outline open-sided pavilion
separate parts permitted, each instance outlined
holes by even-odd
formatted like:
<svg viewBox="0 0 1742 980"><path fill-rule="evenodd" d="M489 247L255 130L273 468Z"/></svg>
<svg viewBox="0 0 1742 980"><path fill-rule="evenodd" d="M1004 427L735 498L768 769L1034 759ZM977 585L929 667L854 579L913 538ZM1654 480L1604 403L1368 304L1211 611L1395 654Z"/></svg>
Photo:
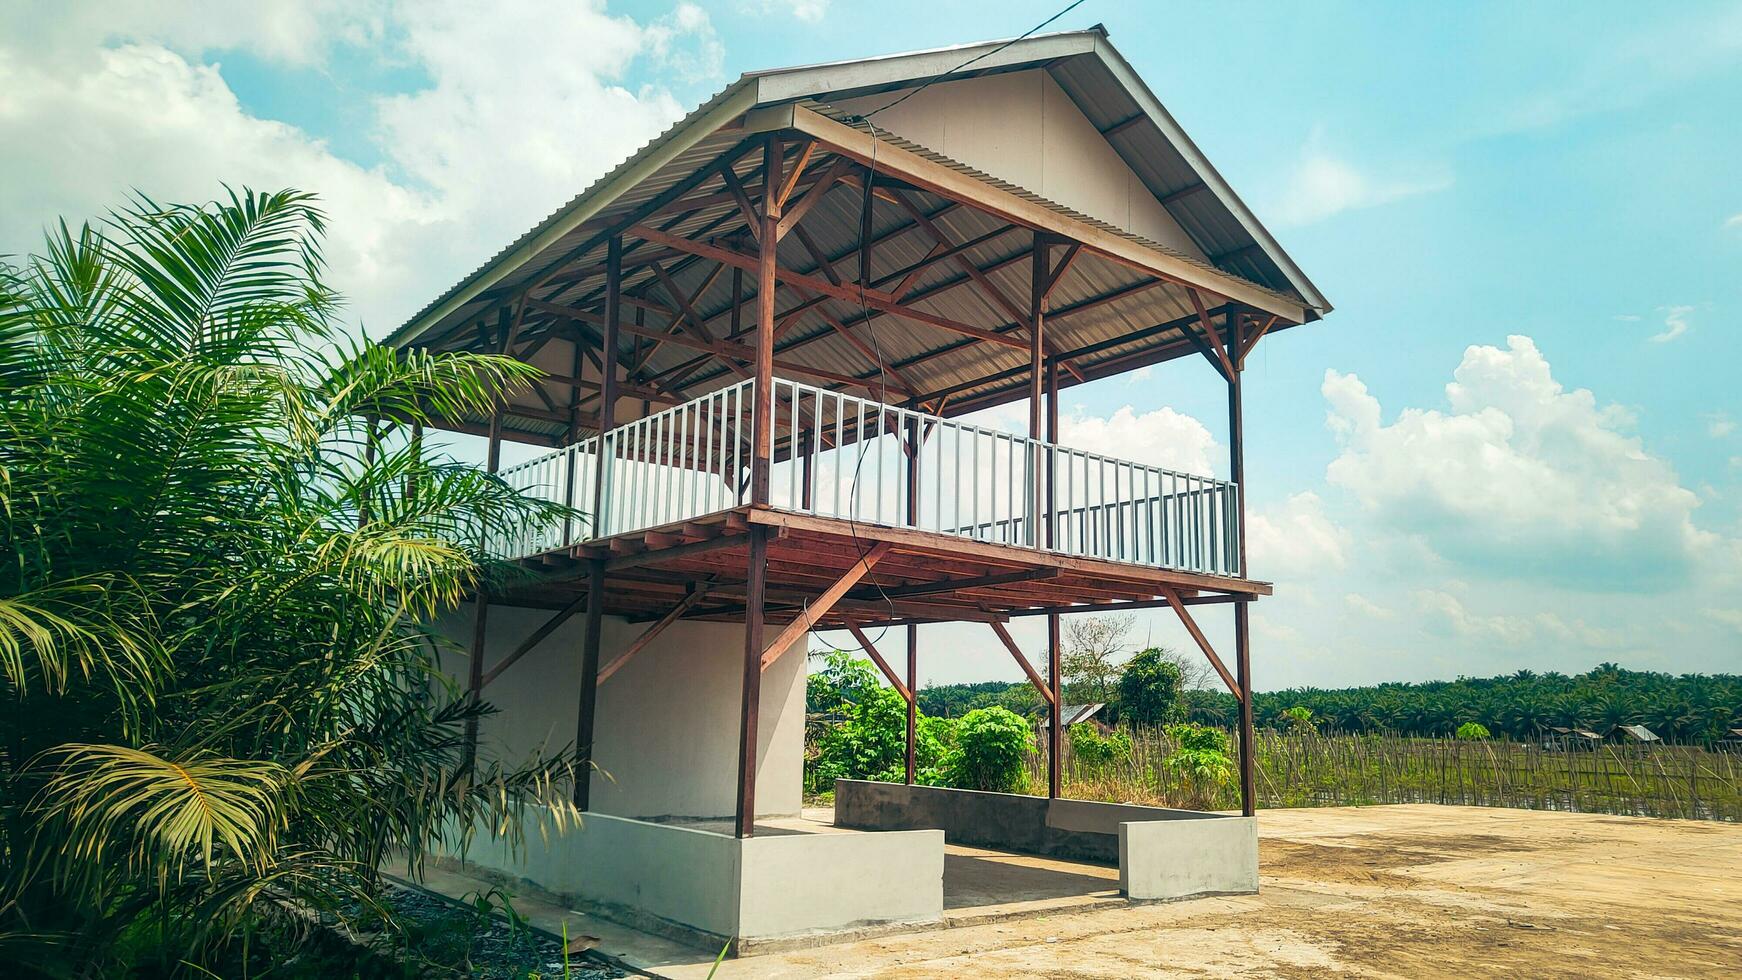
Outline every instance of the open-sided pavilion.
<svg viewBox="0 0 1742 980"><path fill-rule="evenodd" d="M493 735L505 743L549 741L557 720L573 719L574 744L605 773L577 782L578 805L627 822L732 820L736 919L698 922L663 908L650 914L748 939L750 855L759 815L795 812L805 636L817 628L850 630L908 704L907 783L913 784L919 624L985 622L1052 706L1059 705L1060 615L1171 607L1238 702L1241 790L1247 817L1253 810L1249 604L1272 590L1245 565L1242 366L1263 337L1321 318L1328 306L1098 29L744 75L420 311L388 341L401 347L502 352L543 369L544 377L487 417L443 419L443 427L487 437L493 471L504 439L550 447L550 453L499 473L518 488L572 504L586 517L497 543L540 575L508 592L481 596L456 634L469 636L468 689L534 721ZM1227 383L1231 457L1226 481L1059 446L1060 391L1182 357L1203 360ZM1036 813L1045 833L1123 835L1122 823L1064 808ZM1048 621L1045 664L1031 664L1005 627L1024 615ZM1232 607L1233 650L1216 651L1193 614L1213 604ZM667 750L608 746L637 724L683 732ZM963 417L1014 401L1027 404L1027 427L1012 432ZM1050 711L1047 802L1059 797L1061 731ZM906 663L892 662L872 641L873 626L904 630ZM855 912L851 922L914 917Z"/></svg>

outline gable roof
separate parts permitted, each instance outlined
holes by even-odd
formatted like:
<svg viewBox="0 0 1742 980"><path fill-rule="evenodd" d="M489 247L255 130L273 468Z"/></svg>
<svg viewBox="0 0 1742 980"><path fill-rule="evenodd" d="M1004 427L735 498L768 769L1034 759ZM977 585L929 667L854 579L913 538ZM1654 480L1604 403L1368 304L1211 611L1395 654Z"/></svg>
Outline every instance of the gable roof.
<svg viewBox="0 0 1742 980"><path fill-rule="evenodd" d="M1205 254L1217 272L1299 300L1307 320L1318 319L1332 307L1268 233L1108 40L1104 27L1085 30L861 59L746 73L425 306L385 340L388 345L413 345L432 330L474 313L467 308L482 294L536 265L553 247L571 241L583 225L602 216L625 195L646 199L675 182L673 178L730 145L721 130L753 109L797 103L816 103L913 88L975 57L981 59L950 80L1038 68L1047 70Z"/></svg>

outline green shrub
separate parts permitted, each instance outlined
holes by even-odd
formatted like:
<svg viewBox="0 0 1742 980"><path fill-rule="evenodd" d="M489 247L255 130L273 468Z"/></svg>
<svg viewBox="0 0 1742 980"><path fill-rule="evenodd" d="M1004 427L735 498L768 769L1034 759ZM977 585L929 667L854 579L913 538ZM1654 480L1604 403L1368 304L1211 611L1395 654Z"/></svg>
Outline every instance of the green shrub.
<svg viewBox="0 0 1742 980"><path fill-rule="evenodd" d="M1073 756L1079 764L1091 769L1100 769L1112 763L1130 758L1133 746L1130 736L1122 731L1114 731L1104 736L1093 724L1079 723L1068 728L1068 735Z"/></svg>
<svg viewBox="0 0 1742 980"><path fill-rule="evenodd" d="M838 708L843 720L827 729L818 740L816 752L806 763L806 791L813 793L829 792L838 778L899 782L905 778L906 701L891 688L875 687L859 692L857 702L842 702ZM916 730L916 782L935 786L944 780L939 769L953 737L953 721L920 715Z"/></svg>
<svg viewBox="0 0 1742 980"><path fill-rule="evenodd" d="M1228 754L1227 737L1219 730L1191 723L1168 726L1167 732L1176 744L1174 751L1163 761L1163 765L1170 770L1188 777L1207 788L1224 786L1233 782L1234 766Z"/></svg>
<svg viewBox="0 0 1742 980"><path fill-rule="evenodd" d="M1296 705L1280 713L1279 720L1290 730L1302 733L1313 733L1318 730L1311 709L1300 705Z"/></svg>
<svg viewBox="0 0 1742 980"><path fill-rule="evenodd" d="M1491 738L1491 731L1481 723L1471 721L1461 724L1456 730L1455 739L1468 741L1485 740Z"/></svg>
<svg viewBox="0 0 1742 980"><path fill-rule="evenodd" d="M944 764L945 776L949 785L959 788L1005 792L1019 791L1025 783L1025 758L1033 750L1029 725L1023 718L1003 707L991 706L970 711L960 721L956 731L956 746L948 755Z"/></svg>

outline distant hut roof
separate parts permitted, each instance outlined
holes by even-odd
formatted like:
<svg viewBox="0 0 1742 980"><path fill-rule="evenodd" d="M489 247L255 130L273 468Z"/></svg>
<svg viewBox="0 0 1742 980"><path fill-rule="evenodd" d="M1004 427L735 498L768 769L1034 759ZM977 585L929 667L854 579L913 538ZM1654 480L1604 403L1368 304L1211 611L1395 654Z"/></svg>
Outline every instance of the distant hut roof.
<svg viewBox="0 0 1742 980"><path fill-rule="evenodd" d="M1646 743L1660 741L1660 737L1643 725L1636 724L1618 726L1617 730L1638 741Z"/></svg>

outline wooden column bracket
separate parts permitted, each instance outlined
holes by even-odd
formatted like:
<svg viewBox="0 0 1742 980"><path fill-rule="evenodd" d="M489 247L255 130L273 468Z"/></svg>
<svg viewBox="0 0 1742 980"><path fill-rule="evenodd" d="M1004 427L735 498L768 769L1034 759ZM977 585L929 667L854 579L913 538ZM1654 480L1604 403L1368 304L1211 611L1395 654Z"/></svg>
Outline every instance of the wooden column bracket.
<svg viewBox="0 0 1742 980"><path fill-rule="evenodd" d="M1210 644L1181 600L1176 590L1164 587L1161 592L1225 684L1237 699L1244 700L1244 695L1239 684L1223 663Z"/></svg>
<svg viewBox="0 0 1742 980"><path fill-rule="evenodd" d="M1225 380L1232 380L1235 370L1234 364L1223 344L1219 333L1212 323L1202 298L1196 288L1187 288L1198 322L1205 337L1201 337L1187 325L1181 330L1197 345Z"/></svg>
<svg viewBox="0 0 1742 980"><path fill-rule="evenodd" d="M869 638L856 623L849 621L845 625L864 651L889 681L898 694L907 702L913 702L913 695L909 687L905 685L881 655Z"/></svg>
<svg viewBox="0 0 1742 980"><path fill-rule="evenodd" d="M1054 710L1058 708L1057 702L1049 686L1023 654L1013 638L1002 624L993 620L990 625L1013 657L1024 671L1030 681Z"/></svg>
<svg viewBox="0 0 1742 980"><path fill-rule="evenodd" d="M851 567L813 603L801 610L799 616L782 631L765 649L761 657L761 668L764 672L796 641L810 630L818 620L827 615L845 594L894 547L890 542L879 542Z"/></svg>

